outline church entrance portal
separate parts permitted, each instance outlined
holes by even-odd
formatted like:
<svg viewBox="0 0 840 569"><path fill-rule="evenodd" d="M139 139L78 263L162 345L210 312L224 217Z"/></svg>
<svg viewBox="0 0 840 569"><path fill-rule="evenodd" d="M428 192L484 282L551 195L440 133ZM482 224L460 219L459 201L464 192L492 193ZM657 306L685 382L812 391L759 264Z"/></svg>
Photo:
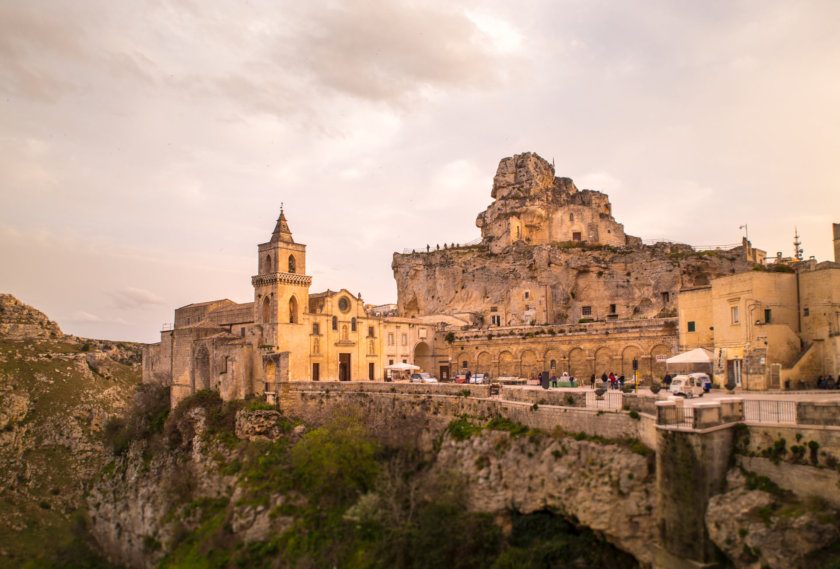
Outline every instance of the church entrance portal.
<svg viewBox="0 0 840 569"><path fill-rule="evenodd" d="M351 379L350 369L351 359L351 354L347 353L339 353L339 381L350 381Z"/></svg>

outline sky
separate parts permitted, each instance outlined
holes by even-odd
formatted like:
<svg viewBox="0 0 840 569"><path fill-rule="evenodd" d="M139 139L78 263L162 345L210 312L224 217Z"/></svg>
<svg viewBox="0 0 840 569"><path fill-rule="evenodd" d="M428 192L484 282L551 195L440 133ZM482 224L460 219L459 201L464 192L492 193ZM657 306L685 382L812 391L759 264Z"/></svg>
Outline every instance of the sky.
<svg viewBox="0 0 840 569"><path fill-rule="evenodd" d="M0 0L0 289L43 311L69 333L87 337L153 342L178 306L214 299L254 300L249 277L257 272L257 245L269 239L282 204L296 242L307 244L307 273L313 277L311 292L346 288L374 305L397 301L391 265L393 252L479 238L474 218L491 203L492 180L500 159L530 150L555 163L557 175L610 195L614 215L630 235L706 246L738 243L746 230L755 247L792 256L794 228L798 229L806 257L833 261L831 222L840 222L840 1L644 0L637 2L586 0L339 1L231 0L73 0Z"/></svg>

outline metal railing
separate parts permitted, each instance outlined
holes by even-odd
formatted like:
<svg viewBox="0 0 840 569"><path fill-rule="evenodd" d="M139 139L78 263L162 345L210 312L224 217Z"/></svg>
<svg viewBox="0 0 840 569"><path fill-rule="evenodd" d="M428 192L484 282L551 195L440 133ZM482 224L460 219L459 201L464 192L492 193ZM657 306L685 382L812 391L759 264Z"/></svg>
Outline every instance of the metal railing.
<svg viewBox="0 0 840 569"><path fill-rule="evenodd" d="M447 249L453 249L476 246L482 244L482 238L478 238L464 243L449 243L432 245L428 244L418 248L412 249L407 248L403 250L403 254L407 254L431 252Z"/></svg>
<svg viewBox="0 0 840 569"><path fill-rule="evenodd" d="M678 245L687 245L695 251L711 251L720 250L722 251L734 249L742 246L742 243L711 245L693 245L664 238L657 239L647 239L643 240L643 244L648 245L654 245L658 243L662 243Z"/></svg>
<svg viewBox="0 0 840 569"><path fill-rule="evenodd" d="M758 400L744 400L744 418L746 422L797 424L796 401Z"/></svg>
<svg viewBox="0 0 840 569"><path fill-rule="evenodd" d="M594 391L586 391L586 408L598 409L619 410L623 408L623 393L620 391L611 391L604 393L600 399Z"/></svg>
<svg viewBox="0 0 840 569"><path fill-rule="evenodd" d="M658 409L658 424L679 429L694 429L694 407L678 405L676 406Z"/></svg>

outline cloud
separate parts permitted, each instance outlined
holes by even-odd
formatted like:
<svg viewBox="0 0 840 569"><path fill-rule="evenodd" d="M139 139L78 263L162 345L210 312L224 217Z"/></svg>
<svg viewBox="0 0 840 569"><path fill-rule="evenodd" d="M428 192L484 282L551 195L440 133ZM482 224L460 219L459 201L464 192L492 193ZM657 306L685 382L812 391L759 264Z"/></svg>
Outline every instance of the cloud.
<svg viewBox="0 0 840 569"><path fill-rule="evenodd" d="M152 305L165 305L165 300L150 291L143 289L130 287L126 287L121 290L109 293L113 300L116 308L124 310L130 310Z"/></svg>

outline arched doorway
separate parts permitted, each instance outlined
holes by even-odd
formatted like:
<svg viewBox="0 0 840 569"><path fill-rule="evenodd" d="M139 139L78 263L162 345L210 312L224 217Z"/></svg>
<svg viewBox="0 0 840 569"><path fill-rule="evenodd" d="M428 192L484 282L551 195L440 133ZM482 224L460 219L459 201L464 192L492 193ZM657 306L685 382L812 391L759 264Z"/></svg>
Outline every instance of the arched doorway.
<svg viewBox="0 0 840 569"><path fill-rule="evenodd" d="M669 347L663 344L655 345L651 352L651 374L653 378L661 381L664 377L666 373L666 359L672 355Z"/></svg>
<svg viewBox="0 0 840 569"><path fill-rule="evenodd" d="M538 370L536 355L532 350L526 350L522 352L520 359L521 376L530 379L534 378L542 370Z"/></svg>
<svg viewBox="0 0 840 569"><path fill-rule="evenodd" d="M507 351L502 351L499 356L499 377L517 377L518 375L513 355Z"/></svg>
<svg viewBox="0 0 840 569"><path fill-rule="evenodd" d="M194 386L195 390L202 390L210 388L210 361L209 352L206 346L201 345L196 353L194 363Z"/></svg>
<svg viewBox="0 0 840 569"><path fill-rule="evenodd" d="M594 373L598 376L604 373L608 374L614 371L613 366L613 359L611 351L607 348L603 347L597 350L595 354Z"/></svg>
<svg viewBox="0 0 840 569"><path fill-rule="evenodd" d="M476 373L483 373L489 375L491 375L496 371L492 369L491 370L493 362L491 355L487 352L480 352L476 360L476 369L473 371Z"/></svg>
<svg viewBox="0 0 840 569"><path fill-rule="evenodd" d="M419 366L422 370L434 375L436 375L434 368L434 359L431 347L425 342L420 341L414 348L414 365Z"/></svg>
<svg viewBox="0 0 840 569"><path fill-rule="evenodd" d="M569 353L569 372L571 376L580 379L588 378L591 372L588 368L586 354L581 348L574 348Z"/></svg>

